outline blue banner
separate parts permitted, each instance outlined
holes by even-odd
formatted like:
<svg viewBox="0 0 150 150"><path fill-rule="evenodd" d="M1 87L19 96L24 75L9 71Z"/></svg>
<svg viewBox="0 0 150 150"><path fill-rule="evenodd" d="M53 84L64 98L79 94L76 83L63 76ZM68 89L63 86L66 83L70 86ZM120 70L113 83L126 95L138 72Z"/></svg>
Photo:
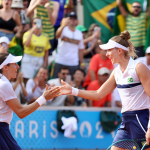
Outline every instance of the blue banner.
<svg viewBox="0 0 150 150"><path fill-rule="evenodd" d="M75 111L78 117L79 121L78 125L78 129L77 131L72 133L71 137L68 138L64 137L63 133L57 130L57 126L56 119L57 111L43 110L37 110L35 112L23 119L19 119L16 114L14 114L13 119L10 125L10 130L13 136L18 143L21 147L23 149L50 149L54 148L58 149L60 148L67 149L71 148L71 149L75 148L82 149L96 149L94 148L102 149L106 149L112 142L115 135L116 131L109 133L105 132L101 126L100 117L100 112L86 111Z"/></svg>

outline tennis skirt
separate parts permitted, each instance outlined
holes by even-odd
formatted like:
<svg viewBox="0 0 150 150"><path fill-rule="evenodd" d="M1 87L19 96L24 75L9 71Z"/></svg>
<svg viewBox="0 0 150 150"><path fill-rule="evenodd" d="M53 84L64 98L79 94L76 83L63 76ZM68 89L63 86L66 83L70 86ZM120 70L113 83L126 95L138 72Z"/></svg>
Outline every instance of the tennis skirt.
<svg viewBox="0 0 150 150"><path fill-rule="evenodd" d="M21 150L21 148L20 147L12 136L9 129L9 124L8 124L4 122L0 122L0 150Z"/></svg>
<svg viewBox="0 0 150 150"><path fill-rule="evenodd" d="M144 109L146 110L130 111L122 113L122 122L120 128L119 128L115 137L113 143L115 143L121 140L130 139L135 140L135 141L139 140L140 141L136 143L138 144L141 149L142 147L144 142L146 141L145 136L148 128L149 116L149 109ZM145 147L145 149L150 147L150 145L149 145ZM141 140L142 139L144 140Z"/></svg>

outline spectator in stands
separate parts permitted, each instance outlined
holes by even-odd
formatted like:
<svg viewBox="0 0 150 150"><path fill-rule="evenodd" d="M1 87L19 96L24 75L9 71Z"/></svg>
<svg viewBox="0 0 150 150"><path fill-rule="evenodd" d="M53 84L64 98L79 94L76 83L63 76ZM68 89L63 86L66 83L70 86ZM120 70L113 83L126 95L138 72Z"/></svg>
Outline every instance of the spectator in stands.
<svg viewBox="0 0 150 150"><path fill-rule="evenodd" d="M70 74L69 72L69 68L66 66L62 66L59 71L58 76L58 78L49 80L47 83L51 86L60 86L61 84L61 80L66 81L66 76ZM67 95L61 95L63 96L59 96L55 98L53 98L53 101L47 101L47 104L50 106L64 106L65 105L65 101L67 97Z"/></svg>
<svg viewBox="0 0 150 150"><path fill-rule="evenodd" d="M27 98L28 104L32 103L44 93L46 87L48 71L46 67L41 67L38 71L34 79L29 79L26 85L26 90L28 94Z"/></svg>
<svg viewBox="0 0 150 150"><path fill-rule="evenodd" d="M83 69L84 68L83 57L83 51L84 47L83 38L81 31L75 29L76 26L78 22L77 19L77 15L73 12L71 12L69 16L69 18L64 18L60 27L57 31L56 34L56 38L59 38L59 41L57 49L58 52L56 57L54 69L54 78L57 78L58 76L59 69L64 65L68 66L69 67L71 76L73 75L74 71L78 68L79 64L79 60L80 61L80 65Z"/></svg>
<svg viewBox="0 0 150 150"><path fill-rule="evenodd" d="M24 11L25 9L26 11L29 5L29 0L23 0Z"/></svg>
<svg viewBox="0 0 150 150"><path fill-rule="evenodd" d="M46 34L49 38L51 46L51 48L49 52L50 56L52 54L54 43L54 29L53 25L57 22L56 21L58 14L59 7L59 3L57 2L46 0L31 0L30 4L27 10L27 16L29 17L34 11L34 17L38 17L42 19L43 25L42 32Z"/></svg>
<svg viewBox="0 0 150 150"><path fill-rule="evenodd" d="M79 68L77 69L76 69L73 75L73 80L74 78L72 86L79 89L83 89L82 84L83 81L85 77L85 71L83 69ZM71 95L68 95L66 102L66 105L69 106L85 106L83 107L87 106L86 101L84 98L79 97Z"/></svg>
<svg viewBox="0 0 150 150"><path fill-rule="evenodd" d="M150 46L146 49L145 56L143 57L138 58L138 60L142 62L146 65L147 65L150 70Z"/></svg>
<svg viewBox="0 0 150 150"><path fill-rule="evenodd" d="M112 93L111 107L122 107L121 99L117 88L115 88Z"/></svg>
<svg viewBox="0 0 150 150"><path fill-rule="evenodd" d="M28 31L30 27L29 24L27 25L26 26L27 22L26 11L22 9L24 8L23 1L21 0L13 0L11 7L12 9L17 11L19 13L21 21L22 27L22 32L21 30L22 35L21 33L21 38L22 40L23 33L27 31L27 29ZM17 27L14 29L15 33L18 29L18 27Z"/></svg>
<svg viewBox="0 0 150 150"><path fill-rule="evenodd" d="M10 42L14 36L14 30L17 25L18 27L18 29L16 34L15 34L19 39L21 35L21 33L20 35L22 28L21 22L18 12L15 12L17 11L11 9L12 0L2 0L2 3L3 7L0 11L0 37L5 36L9 39Z"/></svg>
<svg viewBox="0 0 150 150"><path fill-rule="evenodd" d="M102 85L109 77L110 73L109 69L105 67L103 67L99 69L97 75L98 73L98 80L93 81L88 85L87 90L98 90ZM107 107L111 107L111 94L108 94L108 95L99 101L89 101L90 106L97 107L102 107L106 106Z"/></svg>
<svg viewBox="0 0 150 150"><path fill-rule="evenodd" d="M122 3L122 0L117 0L117 3L120 11L123 16L124 17L125 17L126 26L126 30L131 34L131 40L136 50L136 53L138 57L140 57L144 56L144 48L146 36L146 19L149 14L148 10L147 13L143 12L142 11L142 7L140 3L138 2L134 2L132 5L132 14L128 13L124 7Z"/></svg>
<svg viewBox="0 0 150 150"><path fill-rule="evenodd" d="M54 26L55 32L55 34L57 30L60 26L62 20L64 16L64 10L65 8L64 7L67 1L71 1L69 0L53 0L57 2L58 2L60 7L59 6L58 16L56 22ZM57 48L58 41L55 37L54 42L54 49Z"/></svg>
<svg viewBox="0 0 150 150"><path fill-rule="evenodd" d="M98 70L103 67L107 67L109 70L113 70L113 66L111 61L106 55L106 51L101 50L99 46L98 48L99 50L99 54L96 54L91 58L89 67L87 75L83 84L83 87L87 87L90 83L90 82L98 79Z"/></svg>
<svg viewBox="0 0 150 150"><path fill-rule="evenodd" d="M24 75L25 81L25 84L29 78L33 78L41 66L47 67L48 55L48 51L51 47L49 43L49 39L41 33L42 26L42 22L40 18L34 18L32 22L32 26L31 30L30 30L24 34L23 39L24 51L24 55L22 60L21 71Z"/></svg>
<svg viewBox="0 0 150 150"><path fill-rule="evenodd" d="M9 39L7 37L3 36L4 37L0 37L0 53L4 53L8 52L9 44Z"/></svg>
<svg viewBox="0 0 150 150"><path fill-rule="evenodd" d="M20 103L24 104L25 102L25 97L27 96L27 92L24 86L23 79L23 74L20 72L19 72L16 79L11 79L11 83L15 92L17 97L20 102Z"/></svg>

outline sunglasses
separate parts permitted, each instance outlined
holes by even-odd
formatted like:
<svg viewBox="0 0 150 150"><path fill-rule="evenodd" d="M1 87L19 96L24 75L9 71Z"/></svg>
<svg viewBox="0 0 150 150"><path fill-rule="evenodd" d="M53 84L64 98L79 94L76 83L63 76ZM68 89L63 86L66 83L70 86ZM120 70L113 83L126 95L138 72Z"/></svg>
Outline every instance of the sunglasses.
<svg viewBox="0 0 150 150"><path fill-rule="evenodd" d="M70 17L71 20L76 20L76 18L74 17Z"/></svg>
<svg viewBox="0 0 150 150"><path fill-rule="evenodd" d="M142 7L140 6L133 6L133 8L137 8L140 9Z"/></svg>

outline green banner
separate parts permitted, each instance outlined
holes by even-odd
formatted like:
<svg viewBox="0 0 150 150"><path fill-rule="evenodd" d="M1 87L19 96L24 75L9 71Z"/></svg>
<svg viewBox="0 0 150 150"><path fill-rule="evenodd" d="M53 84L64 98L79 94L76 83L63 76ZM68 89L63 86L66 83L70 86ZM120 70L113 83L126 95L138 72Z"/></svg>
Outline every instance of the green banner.
<svg viewBox="0 0 150 150"><path fill-rule="evenodd" d="M93 23L97 23L101 28L101 34L102 32L101 38L103 43L105 43L110 39L112 35L113 29L115 29L115 33L119 34L120 32L121 31L125 29L125 24L121 21L124 21L122 16L121 18L121 16L118 18L120 22L118 22L117 20L117 25L118 25L117 27L115 23L114 25L114 18L117 17L115 14L115 10L117 6L116 1L117 0L83 0L84 12L84 25L87 29ZM136 1L140 2L142 5L142 7L144 7L146 0L122 0L125 1L126 8L130 11L132 6L131 4ZM119 28L119 23L120 23L120 27ZM116 14L118 15L120 13Z"/></svg>

